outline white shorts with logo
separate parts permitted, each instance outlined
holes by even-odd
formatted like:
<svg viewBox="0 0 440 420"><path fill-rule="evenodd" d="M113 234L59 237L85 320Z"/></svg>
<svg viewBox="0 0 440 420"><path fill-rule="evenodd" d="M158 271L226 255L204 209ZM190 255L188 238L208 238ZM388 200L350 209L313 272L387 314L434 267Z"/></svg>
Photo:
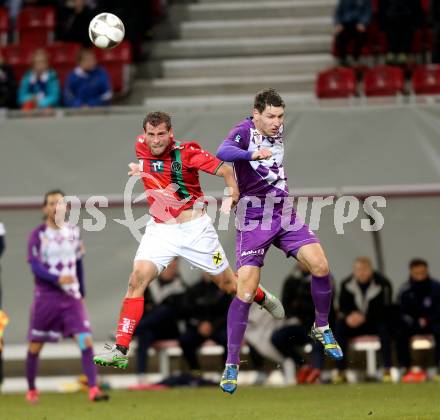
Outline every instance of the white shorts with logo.
<svg viewBox="0 0 440 420"><path fill-rule="evenodd" d="M153 262L157 267L160 274L175 257L181 257L187 261L193 266L213 275L219 274L229 267L229 263L227 259L224 251L219 241L218 235L209 216L206 214L196 219L188 222L176 224L171 224L157 223L152 220L147 224L146 228L134 260L137 261L147 260Z"/></svg>

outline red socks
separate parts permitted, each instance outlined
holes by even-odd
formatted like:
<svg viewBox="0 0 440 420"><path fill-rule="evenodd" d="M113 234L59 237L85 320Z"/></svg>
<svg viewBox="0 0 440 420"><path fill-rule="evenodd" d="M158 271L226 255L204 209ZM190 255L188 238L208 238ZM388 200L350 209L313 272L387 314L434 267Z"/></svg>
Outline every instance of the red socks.
<svg viewBox="0 0 440 420"><path fill-rule="evenodd" d="M259 287L258 286L256 293L256 294L254 298L254 302L258 303L256 304L261 304L264 300L266 295L265 294L263 290Z"/></svg>
<svg viewBox="0 0 440 420"><path fill-rule="evenodd" d="M140 297L138 298L126 298L124 299L119 319L116 336L116 344L128 348L132 338L132 336L137 325L142 317L144 310L144 297Z"/></svg>

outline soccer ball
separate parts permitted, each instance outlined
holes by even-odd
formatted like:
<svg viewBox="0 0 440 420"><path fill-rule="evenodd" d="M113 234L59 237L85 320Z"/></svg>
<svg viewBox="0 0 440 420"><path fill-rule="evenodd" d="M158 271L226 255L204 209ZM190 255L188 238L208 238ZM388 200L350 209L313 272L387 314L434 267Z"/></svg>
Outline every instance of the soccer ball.
<svg viewBox="0 0 440 420"><path fill-rule="evenodd" d="M93 18L89 26L89 36L93 44L99 48L106 49L114 48L115 47L122 42L125 34L125 30L123 22L115 15L110 13L101 13Z"/></svg>

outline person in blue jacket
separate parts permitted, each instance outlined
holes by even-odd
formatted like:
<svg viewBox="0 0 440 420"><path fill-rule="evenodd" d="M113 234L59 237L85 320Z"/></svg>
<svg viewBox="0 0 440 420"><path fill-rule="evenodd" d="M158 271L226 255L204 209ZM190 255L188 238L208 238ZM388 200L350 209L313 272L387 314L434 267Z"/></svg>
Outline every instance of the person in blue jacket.
<svg viewBox="0 0 440 420"><path fill-rule="evenodd" d="M335 15L335 25L336 47L339 54L341 65L347 65L348 51L349 46L353 41L353 49L352 54L355 61L359 59L362 49L367 37L367 28L370 22L372 14L372 7L371 0L339 0Z"/></svg>
<svg viewBox="0 0 440 420"><path fill-rule="evenodd" d="M80 54L77 67L68 75L64 89L64 102L67 107L93 107L109 105L111 99L113 95L111 84L108 74L104 68L100 67L97 63L96 57L93 51L85 49Z"/></svg>
<svg viewBox="0 0 440 420"><path fill-rule="evenodd" d="M60 86L56 72L49 67L49 57L44 49L37 49L32 58L32 66L30 70L26 72L21 81L18 93L18 100L19 106L23 109L46 108L56 107L59 103L60 97Z"/></svg>

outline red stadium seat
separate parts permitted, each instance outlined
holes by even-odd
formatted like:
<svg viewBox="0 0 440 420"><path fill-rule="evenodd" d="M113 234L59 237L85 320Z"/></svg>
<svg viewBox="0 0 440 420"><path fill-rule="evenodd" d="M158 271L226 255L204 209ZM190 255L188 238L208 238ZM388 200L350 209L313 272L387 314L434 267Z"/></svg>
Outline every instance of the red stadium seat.
<svg viewBox="0 0 440 420"><path fill-rule="evenodd" d="M428 66L421 66L416 69L413 74L412 79L412 84L415 94L440 94L440 65L430 65Z"/></svg>
<svg viewBox="0 0 440 420"><path fill-rule="evenodd" d="M11 45L2 47L2 52L6 62L12 66L14 73L15 78L18 83L23 76L25 72L29 69L31 64L31 60L34 50L33 48L26 47L19 45Z"/></svg>
<svg viewBox="0 0 440 420"><path fill-rule="evenodd" d="M130 64L132 61L132 52L130 42L124 42L112 49L95 49L98 61L109 73L111 79L114 92L124 94L128 92L130 88Z"/></svg>
<svg viewBox="0 0 440 420"><path fill-rule="evenodd" d="M1 7L0 8L0 46L2 45L6 45L7 43L8 29L8 14L5 8Z"/></svg>
<svg viewBox="0 0 440 420"><path fill-rule="evenodd" d="M379 66L365 71L364 80L364 91L366 96L392 96L403 92L404 84L404 77L403 72L400 68L388 66Z"/></svg>
<svg viewBox="0 0 440 420"><path fill-rule="evenodd" d="M55 20L55 10L51 7L25 7L20 13L18 17L17 26L18 42L23 45L29 45L35 47L44 47L52 42L54 38Z"/></svg>
<svg viewBox="0 0 440 420"><path fill-rule="evenodd" d="M77 60L79 53L81 49L81 45L76 43L66 42L58 42L46 47L46 51L50 54L50 61L51 65L57 72L60 83L63 84L68 74L75 68L77 64Z"/></svg>
<svg viewBox="0 0 440 420"><path fill-rule="evenodd" d="M316 95L320 98L348 98L356 95L356 77L354 71L349 68L334 68L319 73L317 78L316 87Z"/></svg>
<svg viewBox="0 0 440 420"><path fill-rule="evenodd" d="M424 53L428 52L432 50L433 34L431 28L426 27L419 29L415 32L412 43L411 47L411 51L417 54Z"/></svg>

